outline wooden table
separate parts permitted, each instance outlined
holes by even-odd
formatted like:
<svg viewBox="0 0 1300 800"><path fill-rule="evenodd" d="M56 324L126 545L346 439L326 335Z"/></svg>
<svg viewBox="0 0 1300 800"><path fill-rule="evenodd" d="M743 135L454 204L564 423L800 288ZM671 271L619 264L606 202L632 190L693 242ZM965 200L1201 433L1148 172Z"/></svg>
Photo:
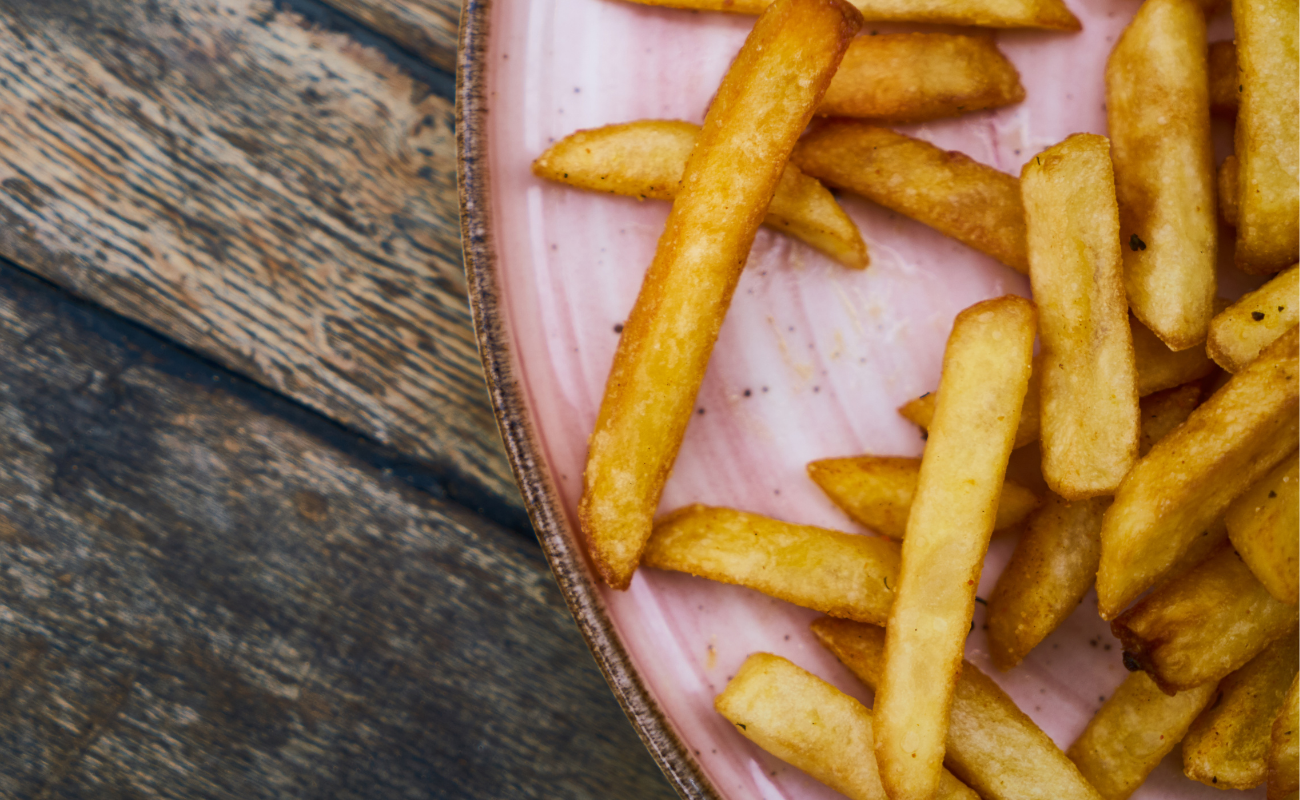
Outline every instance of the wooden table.
<svg viewBox="0 0 1300 800"><path fill-rule="evenodd" d="M672 794L613 700L576 631L530 531L488 406L468 314L458 232L451 91L458 8L436 0L0 0L0 797L9 798L666 798Z"/></svg>

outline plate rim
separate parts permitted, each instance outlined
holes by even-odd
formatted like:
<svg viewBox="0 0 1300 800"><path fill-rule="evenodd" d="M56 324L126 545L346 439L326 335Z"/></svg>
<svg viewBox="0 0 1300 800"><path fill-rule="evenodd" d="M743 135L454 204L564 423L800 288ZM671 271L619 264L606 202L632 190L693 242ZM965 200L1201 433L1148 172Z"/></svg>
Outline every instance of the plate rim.
<svg viewBox="0 0 1300 800"><path fill-rule="evenodd" d="M455 99L455 130L461 237L472 321L491 404L508 458L538 540L567 605L603 676L638 735L675 791L686 800L723 800L640 676L610 618L600 590L577 541L571 536L558 491L550 476L509 345L510 338L501 309L500 282L491 215L491 194L487 136L488 54L492 0L463 0L458 35Z"/></svg>

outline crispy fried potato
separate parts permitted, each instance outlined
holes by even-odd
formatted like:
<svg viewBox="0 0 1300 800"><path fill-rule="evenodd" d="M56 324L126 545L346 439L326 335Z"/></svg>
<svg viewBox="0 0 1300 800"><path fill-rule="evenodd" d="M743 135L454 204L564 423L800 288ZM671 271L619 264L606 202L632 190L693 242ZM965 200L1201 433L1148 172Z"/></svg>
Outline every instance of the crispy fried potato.
<svg viewBox="0 0 1300 800"><path fill-rule="evenodd" d="M1235 116L1239 106L1242 87L1238 74L1236 50L1235 44L1231 40L1213 42L1208 45L1208 85L1211 114L1225 116Z"/></svg>
<svg viewBox="0 0 1300 800"><path fill-rule="evenodd" d="M1044 476L1051 490L1071 501L1112 493L1137 458L1139 423L1137 379L1131 333L1128 325L1110 148L1104 136L1077 134L1028 161L1022 172L1021 187L1026 219L1031 284L1038 308L1041 345L1041 433Z"/></svg>
<svg viewBox="0 0 1300 800"><path fill-rule="evenodd" d="M860 14L841 0L778 0L757 22L723 80L686 168L653 260L621 337L589 446L579 518L596 571L612 588L627 588L651 532L654 513L681 444L711 352L758 227L763 220L799 133L806 127L850 40L861 25Z"/></svg>
<svg viewBox="0 0 1300 800"><path fill-rule="evenodd" d="M814 461L807 465L808 475L854 521L883 535L896 539L904 537L920 469L921 458L858 456ZM1031 491L1011 481L1004 481L998 503L994 531L1020 524L1039 504L1040 498Z"/></svg>
<svg viewBox="0 0 1300 800"><path fill-rule="evenodd" d="M1195 718L1216 697L1216 684L1211 683L1171 696L1164 694L1145 672L1134 672L1128 676L1091 720L1083 733L1067 750L1067 754L1105 800L1125 800L1142 784L1153 769L1180 741Z"/></svg>
<svg viewBox="0 0 1300 800"><path fill-rule="evenodd" d="M1180 425L1190 416L1200 402L1202 391L1200 385L1185 385L1180 387L1151 395L1140 400L1141 426L1141 433L1139 441L1139 456L1146 456L1154 445Z"/></svg>
<svg viewBox="0 0 1300 800"><path fill-rule="evenodd" d="M685 166L699 136L700 127L682 120L646 120L575 132L553 145L532 164L536 176L581 188L646 199L671 200L675 197ZM803 241L850 267L865 268L869 262L867 248L856 226L821 182L802 173L796 166L787 163L763 223Z"/></svg>
<svg viewBox="0 0 1300 800"><path fill-rule="evenodd" d="M828 184L859 195L927 225L1022 272L1027 272L1024 219L1017 178L974 161L961 153L944 151L926 142L890 130L854 120L820 120L800 142L791 158L804 172Z"/></svg>
<svg viewBox="0 0 1300 800"><path fill-rule="evenodd" d="M1300 112L1298 48L1299 17L1296 0L1234 0L1232 7L1241 93L1235 136L1235 153L1239 163L1238 213L1235 261L1237 268L1259 274L1277 272L1296 262L1300 254L1300 136L1297 129Z"/></svg>
<svg viewBox="0 0 1300 800"><path fill-rule="evenodd" d="M1107 115L1119 211L1121 248L1129 308L1174 351L1187 349L1205 341L1217 292L1216 263L1218 244L1215 195L1216 173L1210 131L1205 15L1195 0L1146 0L1113 49L1106 67Z"/></svg>
<svg viewBox="0 0 1300 800"><path fill-rule="evenodd" d="M1112 622L1112 632L1124 644L1125 664L1146 670L1163 691L1172 694L1217 681L1242 666L1272 642L1297 628L1297 607L1274 599L1228 545L1213 553L1198 566L1158 588Z"/></svg>
<svg viewBox="0 0 1300 800"><path fill-rule="evenodd" d="M870 118L886 122L918 122L1005 106L1023 101L1025 93L1016 70L990 37L937 33L902 33L857 37L850 46L817 112L821 115Z"/></svg>
<svg viewBox="0 0 1300 800"><path fill-rule="evenodd" d="M752 654L714 702L716 710L759 747L792 765L853 800L888 800L880 781L873 752L872 714L861 703L782 657L764 653ZM980 800L976 794L944 771L936 800Z"/></svg>
<svg viewBox="0 0 1300 800"><path fill-rule="evenodd" d="M1212 319L1207 346L1208 353L1223 369L1235 373L1255 359L1263 348L1275 341L1277 337L1300 321L1300 265L1294 265L1256 290L1247 294Z"/></svg>
<svg viewBox="0 0 1300 800"><path fill-rule="evenodd" d="M1081 26L1077 19L1060 0L962 0L955 2L940 0L852 0L866 21L887 22L919 22L937 24L967 25L998 28L1039 28L1057 30L1079 30ZM749 14L760 14L773 0L631 0L648 5Z"/></svg>
<svg viewBox="0 0 1300 800"><path fill-rule="evenodd" d="M1033 304L1021 297L1007 296L974 305L958 314L946 347L937 406L904 539L899 584L889 618L885 665L876 704L877 758L883 782L892 800L924 800L933 794L939 777L954 685L973 612L975 590L993 526L998 499L1029 378L1036 318Z"/></svg>
<svg viewBox="0 0 1300 800"><path fill-rule="evenodd" d="M1297 679L1293 679L1272 727L1268 759L1267 800L1282 800L1295 797L1300 785L1300 750L1297 746L1297 733L1300 729L1300 699L1297 692Z"/></svg>
<svg viewBox="0 0 1300 800"><path fill-rule="evenodd" d="M1053 742L999 687L972 664L964 661L954 694L946 743L945 766L987 800L1098 800L1099 795ZM810 627L823 645L873 690L878 684L883 663L885 631L875 626L824 617L814 621Z"/></svg>
<svg viewBox="0 0 1300 800"><path fill-rule="evenodd" d="M1300 480L1300 462L1295 452L1230 505L1225 516L1225 523L1234 546L1252 572L1276 599L1294 605L1300 602L1297 558L1300 554L1300 498L1297 491Z"/></svg>
<svg viewBox="0 0 1300 800"><path fill-rule="evenodd" d="M1189 778L1222 789L1249 789L1264 783L1267 775L1267 757L1273 723L1289 686L1300 668L1300 641L1294 631L1290 635L1276 641L1240 669L1224 678L1218 687L1218 699L1193 722L1182 743L1184 771Z"/></svg>
<svg viewBox="0 0 1300 800"><path fill-rule="evenodd" d="M1218 206L1221 218L1226 224L1235 228L1237 224L1239 207L1238 199L1239 181L1239 161L1234 155L1228 155L1220 166L1218 174Z"/></svg>
<svg viewBox="0 0 1300 800"><path fill-rule="evenodd" d="M1103 522L1101 560L1097 577L1099 611L1104 619L1112 619L1138 595L1168 572L1192 541L1226 510L1228 505L1297 446L1297 376L1297 328L1292 328L1220 389L1181 426L1154 447L1125 478Z"/></svg>
<svg viewBox="0 0 1300 800"><path fill-rule="evenodd" d="M678 571L721 582L744 586L798 605L838 617L882 624L886 621L897 581L900 547L889 540L794 524L731 509L694 505L678 510L657 522L642 559L642 566Z"/></svg>

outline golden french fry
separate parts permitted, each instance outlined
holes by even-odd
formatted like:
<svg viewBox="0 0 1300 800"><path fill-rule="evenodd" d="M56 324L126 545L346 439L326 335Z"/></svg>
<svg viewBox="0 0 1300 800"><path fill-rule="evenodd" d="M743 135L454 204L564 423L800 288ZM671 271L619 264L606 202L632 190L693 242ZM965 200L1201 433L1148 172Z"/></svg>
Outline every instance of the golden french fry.
<svg viewBox="0 0 1300 800"><path fill-rule="evenodd" d="M1242 87L1238 75L1236 49L1235 45L1231 40L1209 43L1208 48L1208 84L1211 114L1234 117L1238 109Z"/></svg>
<svg viewBox="0 0 1300 800"><path fill-rule="evenodd" d="M890 130L854 120L830 119L818 121L800 142L791 158L803 171L825 183L859 195L927 225L1022 272L1027 272L1024 218L1017 179L959 153L944 151L934 145Z"/></svg>
<svg viewBox="0 0 1300 800"><path fill-rule="evenodd" d="M1050 488L1065 499L1078 500L1113 492L1136 459L1139 433L1137 377L1124 288L1114 181L1108 140L1094 134L1077 134L1029 160L1022 171L1021 187L1026 219L1031 284L1038 308L1041 343L1041 433L1044 476Z"/></svg>
<svg viewBox="0 0 1300 800"><path fill-rule="evenodd" d="M581 188L644 199L671 200L675 197L685 166L699 136L699 125L677 120L646 120L575 132L553 145L532 164L536 176ZM803 241L850 267L865 268L869 262L867 248L856 226L821 182L802 173L794 164L786 164L763 223Z"/></svg>
<svg viewBox="0 0 1300 800"><path fill-rule="evenodd" d="M995 108L1020 102L1026 97L1018 73L989 37L938 33L902 33L857 37L850 46L818 110L820 115L870 118L887 122L917 122Z"/></svg>
<svg viewBox="0 0 1300 800"><path fill-rule="evenodd" d="M1300 640L1294 632L1270 645L1242 668L1224 678L1218 687L1218 700L1200 714L1192 724L1182 743L1184 771L1189 778L1222 789L1249 789L1264 783L1267 775L1267 758L1273 724L1288 688L1300 667Z"/></svg>
<svg viewBox="0 0 1300 800"><path fill-rule="evenodd" d="M973 612L975 592L993 526L998 499L1029 378L1036 321L1034 305L1021 297L1007 296L974 305L958 314L946 347L940 385L940 397L925 451L903 546L899 584L889 618L885 665L876 702L876 752L882 780L892 800L924 800L934 793L941 766L953 690Z"/></svg>
<svg viewBox="0 0 1300 800"><path fill-rule="evenodd" d="M808 475L854 521L883 535L896 539L904 537L919 474L921 458L858 456L814 461L807 465ZM1040 503L1038 496L1031 491L1011 481L1004 481L998 503L994 531L1010 527L1023 521Z"/></svg>
<svg viewBox="0 0 1300 800"><path fill-rule="evenodd" d="M841 0L779 0L761 16L723 80L686 168L653 260L621 337L589 446L579 518L596 571L612 588L627 588L651 532L654 513L681 444L711 352L758 227L764 217L799 133L806 127L849 42L862 23L859 13Z"/></svg>
<svg viewBox="0 0 1300 800"><path fill-rule="evenodd" d="M1215 196L1216 173L1210 131L1205 15L1196 0L1146 0L1116 43L1106 67L1107 113L1119 213L1125 286L1130 310L1176 352L1205 341L1217 288L1216 263L1218 243Z"/></svg>
<svg viewBox="0 0 1300 800"><path fill-rule="evenodd" d="M1300 323L1300 265L1294 265L1256 290L1247 294L1212 319L1207 346L1208 353L1224 370L1236 373L1257 357L1260 351L1288 329Z"/></svg>
<svg viewBox="0 0 1300 800"><path fill-rule="evenodd" d="M1125 800L1140 786L1159 763L1180 741L1195 718L1216 696L1216 684L1212 683L1170 696L1162 692L1145 672L1134 672L1128 676L1091 720L1083 733L1066 752L1069 757L1105 800Z"/></svg>
<svg viewBox="0 0 1300 800"><path fill-rule="evenodd" d="M1282 800L1295 797L1300 787L1300 750L1297 746L1297 734L1300 730L1300 699L1296 690L1299 677L1293 679L1272 727L1268 759L1267 800Z"/></svg>
<svg viewBox="0 0 1300 800"><path fill-rule="evenodd" d="M1043 505L1032 517L988 600L987 625L991 658L999 669L1006 670L1018 665L1022 659L1076 609L1093 584L1100 556L1100 533L1103 516L1111 501L1106 497L1071 502L1049 493ZM1189 385L1150 396L1141 402L1142 429L1140 453L1149 450L1150 446L1183 422L1197 405L1201 392L1199 386ZM1222 541L1223 532L1214 541Z"/></svg>
<svg viewBox="0 0 1300 800"><path fill-rule="evenodd" d="M946 743L945 766L987 800L1098 800L1099 795L1047 735L988 677L970 663L964 661L955 688ZM885 631L877 626L824 617L814 621L810 627L823 645L873 690L878 685L884 657Z"/></svg>
<svg viewBox="0 0 1300 800"><path fill-rule="evenodd" d="M919 22L935 24L966 25L999 28L1037 28L1057 30L1079 30L1081 24L1060 0L962 0L958 3L938 0L852 0L867 22ZM774 0L631 0L646 5L747 14L760 14Z"/></svg>
<svg viewBox="0 0 1300 800"><path fill-rule="evenodd" d="M1300 254L1300 136L1297 129L1300 114L1298 40L1299 17L1296 0L1234 0L1232 7L1241 99L1236 123L1235 153L1239 163L1238 213L1235 261L1237 268L1259 274L1277 272L1296 262Z"/></svg>
<svg viewBox="0 0 1300 800"><path fill-rule="evenodd" d="M1252 572L1277 600L1294 605L1300 602L1300 579L1297 562L1300 552L1300 495L1300 462L1294 454L1280 463L1266 476L1230 505L1225 516L1225 523L1233 545Z"/></svg>
<svg viewBox="0 0 1300 800"><path fill-rule="evenodd" d="M1238 219L1239 205L1238 199L1239 181L1239 160L1234 156L1228 155L1220 166L1218 174L1218 206L1221 218L1229 226L1236 227Z"/></svg>
<svg viewBox="0 0 1300 800"><path fill-rule="evenodd" d="M642 566L679 571L721 582L745 586L792 603L838 617L882 624L887 618L897 580L900 552L898 544L889 540L788 523L732 509L695 505L680 509L657 522L642 559Z"/></svg>
<svg viewBox="0 0 1300 800"><path fill-rule="evenodd" d="M751 654L714 703L716 710L758 746L853 800L887 800L873 754L873 715L861 703L784 658L766 653ZM978 795L944 771L936 800L979 800Z"/></svg>
<svg viewBox="0 0 1300 800"><path fill-rule="evenodd" d="M1145 670L1162 689L1171 694L1216 681L1242 666L1272 642L1297 628L1297 607L1274 599L1230 547L1226 546L1213 553L1198 566L1162 585L1112 622L1112 631L1124 646L1126 666Z"/></svg>
<svg viewBox="0 0 1300 800"><path fill-rule="evenodd" d="M1297 329L1293 327L1219 390L1181 426L1154 447L1125 478L1103 522L1101 559L1097 579L1099 610L1104 620L1113 618L1174 565L1190 543L1227 509L1228 504L1297 447L1297 376Z"/></svg>

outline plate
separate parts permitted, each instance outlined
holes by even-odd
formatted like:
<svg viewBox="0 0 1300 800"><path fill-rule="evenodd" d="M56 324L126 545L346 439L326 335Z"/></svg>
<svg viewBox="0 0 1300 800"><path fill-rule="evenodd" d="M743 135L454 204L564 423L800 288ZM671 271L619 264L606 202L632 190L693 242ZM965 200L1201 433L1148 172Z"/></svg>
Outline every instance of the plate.
<svg viewBox="0 0 1300 800"><path fill-rule="evenodd" d="M832 798L840 795L757 749L713 711L712 700L750 652L780 654L867 703L871 694L814 641L806 626L815 614L745 589L643 568L625 593L598 584L577 538L576 513L586 449L624 318L631 307L668 213L668 204L584 192L535 179L529 165L548 145L575 130L646 118L702 120L711 97L754 18L646 7L612 0L468 0L462 22L458 96L462 221L475 321L494 407L534 525L574 616L615 693L665 773L686 798ZM920 455L923 440L895 411L902 402L936 387L945 340L958 311L984 298L1029 291L1026 278L924 226L850 196L841 199L872 250L868 271L848 271L802 244L765 229L759 233L709 367L660 511L696 502L730 506L796 522L861 532L805 475L808 460L853 454ZM1074 0L1069 4L1085 26L1081 33L998 32L997 43L1019 69L1029 98L1017 107L901 129L1014 174L1029 156L1077 131L1105 132L1103 64L1115 40L1138 7L1136 0ZM966 650L1061 747L1068 746L1126 674L1117 645L1090 598L1013 672L1000 673L989 663L980 605ZM1134 798L1221 798L1217 791L1183 778L1177 749ZM1012 538L994 536L979 585L986 598L1015 544ZM1211 40L1230 38L1230 20L1221 15L1211 23ZM863 34L909 28L868 24ZM1225 149L1231 136L1225 127L1216 134Z"/></svg>

